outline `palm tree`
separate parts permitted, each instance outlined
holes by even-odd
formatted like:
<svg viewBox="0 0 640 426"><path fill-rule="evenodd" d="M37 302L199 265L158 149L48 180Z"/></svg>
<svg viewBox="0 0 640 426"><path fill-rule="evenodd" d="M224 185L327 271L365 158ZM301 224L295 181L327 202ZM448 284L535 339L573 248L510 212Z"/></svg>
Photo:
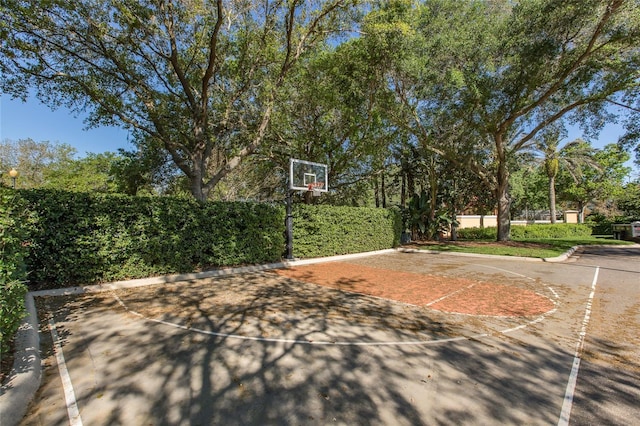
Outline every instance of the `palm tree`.
<svg viewBox="0 0 640 426"><path fill-rule="evenodd" d="M556 178L560 170L565 170L577 182L580 177L583 166L589 166L599 170L598 162L593 157L595 150L591 147L590 143L580 139L576 139L566 144L559 149L559 132L549 132L543 136L541 140L536 141L535 147L542 155L541 162L548 180L548 193L550 216L551 223L556 223L556 197L555 184Z"/></svg>

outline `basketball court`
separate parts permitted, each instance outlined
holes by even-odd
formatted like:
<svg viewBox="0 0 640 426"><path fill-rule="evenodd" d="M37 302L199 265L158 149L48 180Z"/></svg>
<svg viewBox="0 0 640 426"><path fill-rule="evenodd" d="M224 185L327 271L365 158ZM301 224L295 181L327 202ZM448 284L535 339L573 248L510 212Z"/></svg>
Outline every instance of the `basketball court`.
<svg viewBox="0 0 640 426"><path fill-rule="evenodd" d="M279 424L382 424L407 425L432 424L572 424L574 419L598 423L623 424L640 417L637 400L640 365L637 352L640 322L637 309L640 274L638 247L592 257L580 253L565 263L556 263L390 251L368 256L334 259L330 262L294 262L290 268L250 272L141 287L104 286L73 295L36 297L45 363L43 383L22 424L136 424ZM596 356L596 346L606 341L615 351L615 362ZM600 396L596 403L590 396L595 385ZM622 316L627 320L623 335L619 326ZM614 305L605 303L616 294L619 299Z"/></svg>

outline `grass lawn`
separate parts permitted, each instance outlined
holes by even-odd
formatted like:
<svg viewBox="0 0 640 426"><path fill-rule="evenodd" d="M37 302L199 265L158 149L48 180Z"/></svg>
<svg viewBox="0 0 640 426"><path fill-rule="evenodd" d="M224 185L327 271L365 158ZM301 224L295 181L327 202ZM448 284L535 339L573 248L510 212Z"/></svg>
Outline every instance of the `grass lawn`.
<svg viewBox="0 0 640 426"><path fill-rule="evenodd" d="M446 241L438 242L433 242L429 241L409 244L409 247L416 248L423 250L434 250L446 252L460 252L495 255L528 257L539 258L550 258L559 256L563 254L573 247L580 245L629 245L633 242L590 237L588 238L539 239L525 239L513 240L508 242L482 241L477 240L469 241L464 240L453 242Z"/></svg>

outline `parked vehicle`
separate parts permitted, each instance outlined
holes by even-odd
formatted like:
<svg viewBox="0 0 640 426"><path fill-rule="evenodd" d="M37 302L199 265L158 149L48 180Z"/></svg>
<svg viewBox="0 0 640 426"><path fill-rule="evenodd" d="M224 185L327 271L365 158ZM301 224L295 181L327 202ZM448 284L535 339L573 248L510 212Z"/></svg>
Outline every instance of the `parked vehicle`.
<svg viewBox="0 0 640 426"><path fill-rule="evenodd" d="M631 240L635 238L640 238L640 221L636 221L629 224L613 224L612 228L614 239L621 240Z"/></svg>

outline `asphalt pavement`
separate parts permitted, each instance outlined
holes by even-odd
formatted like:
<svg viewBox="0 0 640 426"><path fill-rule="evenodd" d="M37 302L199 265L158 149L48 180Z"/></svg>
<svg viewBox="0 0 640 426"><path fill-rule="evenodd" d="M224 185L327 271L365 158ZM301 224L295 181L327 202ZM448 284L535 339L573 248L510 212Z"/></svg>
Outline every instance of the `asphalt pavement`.
<svg viewBox="0 0 640 426"><path fill-rule="evenodd" d="M50 306L41 309L41 322L51 313L51 321L41 325L42 342L38 342L38 324L34 305L21 333L16 373L0 394L1 425L70 424L390 424L634 424L640 416L638 405L640 382L640 246L583 248L557 262L533 262L517 259L387 251L373 255L347 258L349 262L375 265L380 255L398 261L399 266L423 273L446 272L532 287L554 299L557 308L541 317L520 319L477 317L430 312L419 318L422 327L417 331L390 329L372 321L352 323L317 306L317 313L304 317L275 310L264 310L274 318L292 325L277 331L248 316L235 323L203 313L191 323L134 311L131 307L153 283L188 281L194 286L202 276L190 275L63 291L74 295L47 299ZM220 275L250 280L280 280L266 271L281 264L228 271ZM364 298L357 301L378 314L381 302ZM401 316L406 306L388 304L389 314Z"/></svg>

